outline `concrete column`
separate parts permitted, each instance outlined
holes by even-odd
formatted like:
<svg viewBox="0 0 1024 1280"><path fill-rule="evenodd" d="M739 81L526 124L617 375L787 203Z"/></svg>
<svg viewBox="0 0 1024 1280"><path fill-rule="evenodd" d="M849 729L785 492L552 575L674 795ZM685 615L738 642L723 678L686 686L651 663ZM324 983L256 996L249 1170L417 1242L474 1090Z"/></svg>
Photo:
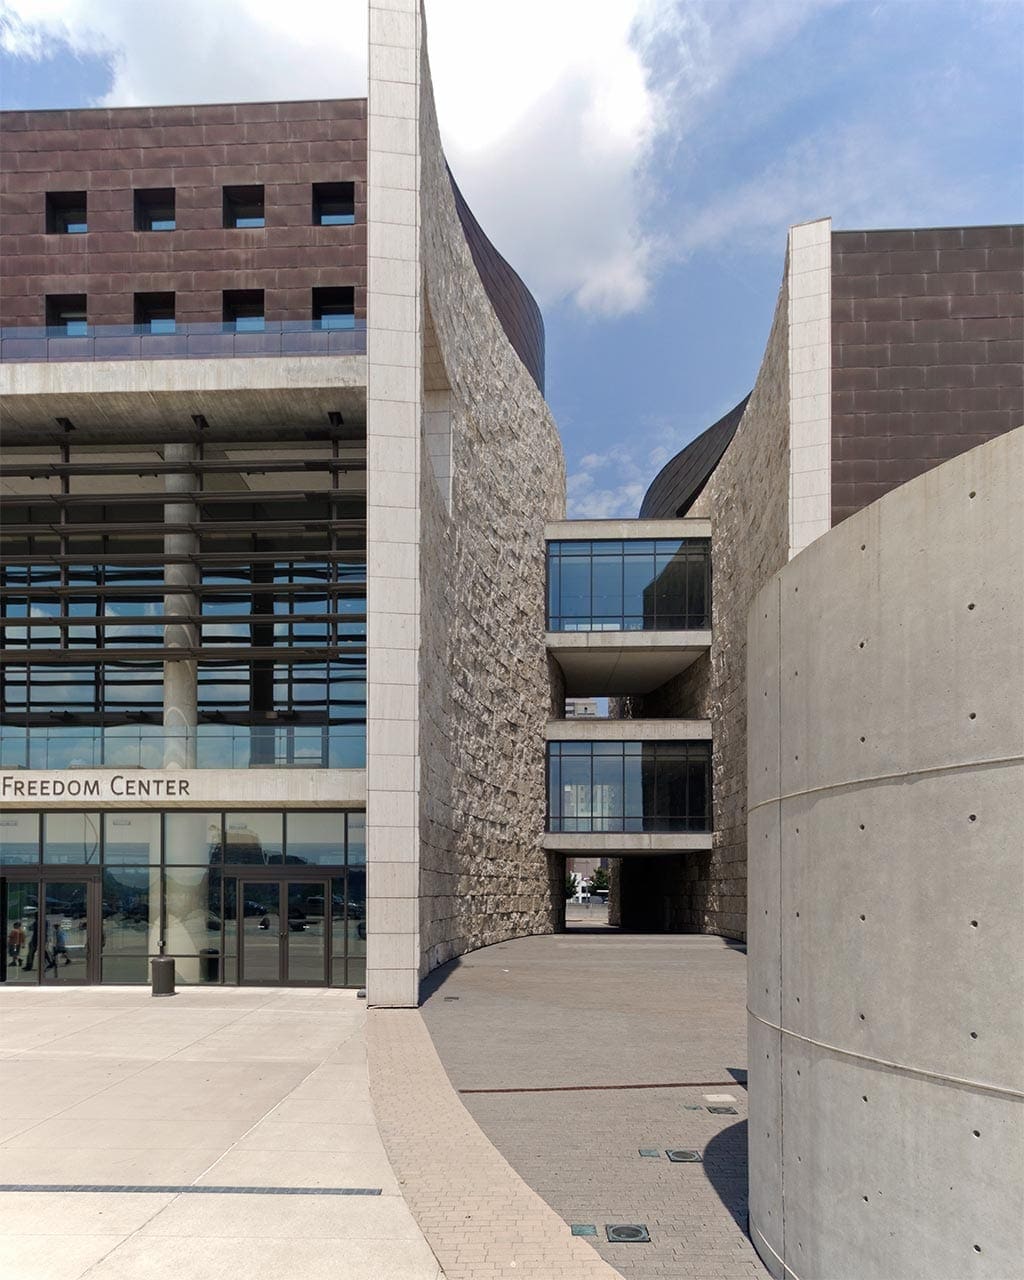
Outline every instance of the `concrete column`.
<svg viewBox="0 0 1024 1280"><path fill-rule="evenodd" d="M164 742L164 767L189 768L196 764L195 730L197 723L197 663L192 659L164 662L163 724L169 735ZM164 606L166 614L194 614L198 612L198 598L193 589L199 583L198 567L191 563L165 563L164 580L167 590ZM164 626L164 641L167 648L186 648L197 644L198 629L195 625L175 623ZM194 553L198 548L198 536L191 532L166 532L164 539L165 556ZM197 520L197 506L184 495L182 501L165 505L165 521L169 526ZM197 487L197 477L190 472L166 474L165 487L167 493L186 495ZM197 456L197 446L188 443L164 445L164 457L167 462L193 463Z"/></svg>

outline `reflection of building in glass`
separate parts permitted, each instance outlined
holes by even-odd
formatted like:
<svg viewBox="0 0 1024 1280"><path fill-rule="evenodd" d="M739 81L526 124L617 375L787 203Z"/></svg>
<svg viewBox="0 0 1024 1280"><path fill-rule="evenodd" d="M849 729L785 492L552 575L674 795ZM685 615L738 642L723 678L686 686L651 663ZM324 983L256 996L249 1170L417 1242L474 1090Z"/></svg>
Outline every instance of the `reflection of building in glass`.
<svg viewBox="0 0 1024 1280"><path fill-rule="evenodd" d="M710 625L710 550L706 538L672 539L551 540L548 547L548 629L553 632L647 630L704 630Z"/></svg>
<svg viewBox="0 0 1024 1280"><path fill-rule="evenodd" d="M244 942L239 948L239 916L258 920L279 909L280 885L286 885L286 897L302 899L289 907L288 919L303 924L305 979L342 986L365 982L366 905L365 824L361 812L106 812L67 812L42 814L20 813L0 830L0 857L5 870L20 877L7 906L10 921L33 911L40 880L45 880L49 923L70 918L75 929L71 956L82 961L75 979L87 977L87 925L93 908L89 897L98 897L99 926L92 941L100 953L92 958L93 976L108 982L146 981L149 957L160 949L175 958L179 982L235 982L244 977ZM73 831L97 831L96 845L74 847L66 837ZM265 963L264 981L278 981L280 975ZM315 919L321 940L319 953L313 946ZM8 980L35 980L18 974L8 970ZM88 865L81 862L82 853L94 854Z"/></svg>
<svg viewBox="0 0 1024 1280"><path fill-rule="evenodd" d="M710 832L710 742L674 742L558 741L548 743L549 799L547 831L560 834Z"/></svg>

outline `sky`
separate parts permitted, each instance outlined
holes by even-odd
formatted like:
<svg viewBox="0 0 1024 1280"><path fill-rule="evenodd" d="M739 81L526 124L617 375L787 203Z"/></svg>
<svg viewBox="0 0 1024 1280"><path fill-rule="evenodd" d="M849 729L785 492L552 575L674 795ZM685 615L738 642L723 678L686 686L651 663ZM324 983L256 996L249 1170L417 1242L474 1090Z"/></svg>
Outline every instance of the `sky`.
<svg viewBox="0 0 1024 1280"><path fill-rule="evenodd" d="M836 228L983 224L1021 221L1024 190L1024 3L1018 0L514 0L427 0L428 40L442 136L453 173L493 243L518 270L544 309L547 337L547 398L563 435L571 516L635 515L647 485L665 461L748 393L756 376L776 303L789 224L830 215ZM366 0L0 0L0 104L5 109L358 96L365 92Z"/></svg>

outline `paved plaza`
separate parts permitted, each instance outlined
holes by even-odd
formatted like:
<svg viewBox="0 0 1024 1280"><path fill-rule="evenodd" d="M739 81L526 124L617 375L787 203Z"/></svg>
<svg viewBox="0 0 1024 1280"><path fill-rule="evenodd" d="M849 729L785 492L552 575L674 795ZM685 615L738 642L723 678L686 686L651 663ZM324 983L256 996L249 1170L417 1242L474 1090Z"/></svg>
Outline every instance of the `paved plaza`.
<svg viewBox="0 0 1024 1280"><path fill-rule="evenodd" d="M423 1010L370 1010L349 991L185 987L172 999L154 1000L144 988L0 989L0 1152L0 1275L27 1280L217 1280L224 1276L351 1280L632 1280L748 1280L765 1275L746 1238L744 958L742 950L712 937L626 935L582 921L571 933L516 940L471 954L429 978ZM603 1237L607 1223L644 1223L651 1244L609 1244ZM670 1163L668 1148L695 1149L703 1163ZM569 1224L594 1225L597 1237L573 1237Z"/></svg>
<svg viewBox="0 0 1024 1280"><path fill-rule="evenodd" d="M365 1051L365 1007L350 990L184 988L172 999L153 999L146 988L13 989L0 987L0 1180L6 1187L111 1187L119 1190L7 1190L0 1192L0 1276L27 1280L211 1280L237 1274L251 1280L437 1280L441 1272L398 1188L380 1140L369 1097Z"/></svg>
<svg viewBox="0 0 1024 1280"><path fill-rule="evenodd" d="M690 1280L749 1280L766 1274L746 1236L745 953L720 938L692 935L631 935L601 928L507 942L474 953L431 976L422 1013L438 1053L463 1103L503 1157L564 1221L597 1227L592 1244L628 1280L669 1277ZM608 1223L643 1223L650 1229L651 1244L609 1244L604 1237ZM670 1163L664 1152L670 1148L696 1149L703 1163ZM711 1113L708 1106L732 1106L737 1114ZM641 1157L641 1148L661 1154Z"/></svg>

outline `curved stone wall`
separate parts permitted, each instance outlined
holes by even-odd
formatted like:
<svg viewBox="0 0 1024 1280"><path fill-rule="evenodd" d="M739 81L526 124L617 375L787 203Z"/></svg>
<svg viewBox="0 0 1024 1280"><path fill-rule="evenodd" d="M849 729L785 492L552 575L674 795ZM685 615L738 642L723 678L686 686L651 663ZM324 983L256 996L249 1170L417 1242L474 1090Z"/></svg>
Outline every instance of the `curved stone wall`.
<svg viewBox="0 0 1024 1280"><path fill-rule="evenodd" d="M757 595L749 616L748 653L750 1230L772 1274L819 1280L1007 1280L1021 1276L1024 1239L1024 1027L1022 925L1024 798L1024 597L1024 427L948 462L851 517L799 554Z"/></svg>
<svg viewBox="0 0 1024 1280"><path fill-rule="evenodd" d="M545 333L542 315L539 307L520 277L489 241L476 219L448 169L448 177L463 233L487 296L509 341L543 395L545 382Z"/></svg>
<svg viewBox="0 0 1024 1280"><path fill-rule="evenodd" d="M420 940L422 973L469 950L518 935L552 931L565 894L560 859L549 860L542 846L545 806L544 728L550 709L544 621L546 561L543 524L564 517L565 473L558 431L534 379L510 342L460 214L441 148L424 49L420 81L421 229L424 305L428 342L425 370L425 430L448 428L450 484L443 487L425 458L421 470L419 724Z"/></svg>

